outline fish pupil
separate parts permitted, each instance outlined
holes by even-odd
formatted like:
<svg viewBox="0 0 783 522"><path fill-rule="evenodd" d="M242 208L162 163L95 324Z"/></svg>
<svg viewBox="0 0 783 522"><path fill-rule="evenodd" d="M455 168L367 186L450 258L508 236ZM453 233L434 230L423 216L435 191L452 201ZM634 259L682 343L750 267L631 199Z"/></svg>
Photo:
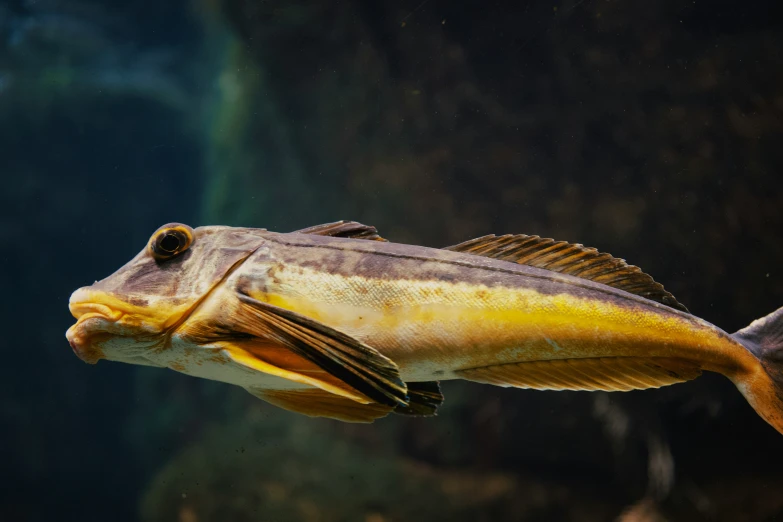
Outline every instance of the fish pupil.
<svg viewBox="0 0 783 522"><path fill-rule="evenodd" d="M166 252L171 253L176 252L180 246L180 238L173 234L165 234L161 239L159 245L162 250Z"/></svg>

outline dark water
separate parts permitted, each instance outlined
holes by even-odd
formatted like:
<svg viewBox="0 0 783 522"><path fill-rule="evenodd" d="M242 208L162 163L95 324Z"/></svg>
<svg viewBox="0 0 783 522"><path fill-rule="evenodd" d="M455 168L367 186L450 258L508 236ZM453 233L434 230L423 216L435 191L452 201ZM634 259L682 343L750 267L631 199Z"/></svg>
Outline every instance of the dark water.
<svg viewBox="0 0 783 522"><path fill-rule="evenodd" d="M698 315L731 332L783 305L783 8L773 1L738 1L406 2L286 2L245 0L107 1L0 1L0 243L2 306L0 521L165 521L624 520L783 520L783 438L755 414L729 381L713 374L670 388L621 394L528 391L450 382L443 385L447 401L436 419L387 418L367 427L305 418L258 401L240 389L160 370L105 362L88 366L74 356L63 335L73 321L66 306L71 291L110 274L139 251L157 226L170 221L250 226L282 231L348 218L377 226L389 240L439 247L489 233L532 233L596 246L642 267Z"/></svg>

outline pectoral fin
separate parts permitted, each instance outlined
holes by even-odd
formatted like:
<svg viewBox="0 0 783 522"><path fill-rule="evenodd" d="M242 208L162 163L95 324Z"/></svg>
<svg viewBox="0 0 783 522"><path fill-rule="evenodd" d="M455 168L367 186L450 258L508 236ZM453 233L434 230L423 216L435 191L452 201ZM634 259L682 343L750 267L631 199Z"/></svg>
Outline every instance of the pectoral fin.
<svg viewBox="0 0 783 522"><path fill-rule="evenodd" d="M255 339L228 343L224 343L223 353L227 355L229 360L248 369L304 385L312 386L330 394L363 404L372 402L369 398L350 387L308 360L284 347Z"/></svg>
<svg viewBox="0 0 783 522"><path fill-rule="evenodd" d="M379 418L385 417L393 410L392 406L374 403L366 404L361 404L353 400L338 396L320 389L284 390L269 390L246 388L251 394L269 403L287 410L313 417L325 417L347 422L370 423Z"/></svg>
<svg viewBox="0 0 783 522"><path fill-rule="evenodd" d="M361 402L373 402L390 406L407 405L407 387L400 377L399 370L395 363L364 343L332 328L302 315L240 294L240 305L236 318L237 328L247 334L283 346L295 354L302 357L342 383L346 387L357 392L369 400Z"/></svg>

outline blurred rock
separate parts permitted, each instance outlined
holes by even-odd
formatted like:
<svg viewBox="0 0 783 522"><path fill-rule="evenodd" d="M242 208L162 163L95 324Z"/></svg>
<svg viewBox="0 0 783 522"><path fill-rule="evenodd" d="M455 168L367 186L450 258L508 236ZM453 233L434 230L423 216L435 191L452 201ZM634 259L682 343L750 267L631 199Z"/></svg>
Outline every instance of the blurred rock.
<svg viewBox="0 0 783 522"><path fill-rule="evenodd" d="M403 457L392 459L352 444L324 427L333 422L298 418L265 407L220 427L213 427L197 442L184 448L153 480L142 503L142 519L149 522L178 520L182 522L215 520L250 521L369 521L440 520L517 521L546 519L592 521L606 520L613 508L597 498L581 498L578 512L569 508L574 494L567 485L542 482L508 473L448 469L428 466Z"/></svg>

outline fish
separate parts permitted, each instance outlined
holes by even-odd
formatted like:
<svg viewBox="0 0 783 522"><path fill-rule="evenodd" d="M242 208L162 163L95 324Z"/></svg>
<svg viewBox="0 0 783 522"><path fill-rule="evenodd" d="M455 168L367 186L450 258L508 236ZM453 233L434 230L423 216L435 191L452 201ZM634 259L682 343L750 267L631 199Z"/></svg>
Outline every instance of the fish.
<svg viewBox="0 0 783 522"><path fill-rule="evenodd" d="M195 228L173 222L160 227L136 256L109 277L72 292L68 308L77 321L65 334L75 354L88 364L106 360L171 369L188 375L232 384L273 405L308 416L367 423L388 415L435 416L444 399L439 382L457 379L500 386L544 390L624 391L662 387L695 379L707 370L729 378L761 417L783 434L783 307L731 334L690 313L670 292L635 265L580 244L521 234L488 235L441 249L390 242L378 234L377 228L352 221L338 221L286 233L257 228L206 226Z"/></svg>

